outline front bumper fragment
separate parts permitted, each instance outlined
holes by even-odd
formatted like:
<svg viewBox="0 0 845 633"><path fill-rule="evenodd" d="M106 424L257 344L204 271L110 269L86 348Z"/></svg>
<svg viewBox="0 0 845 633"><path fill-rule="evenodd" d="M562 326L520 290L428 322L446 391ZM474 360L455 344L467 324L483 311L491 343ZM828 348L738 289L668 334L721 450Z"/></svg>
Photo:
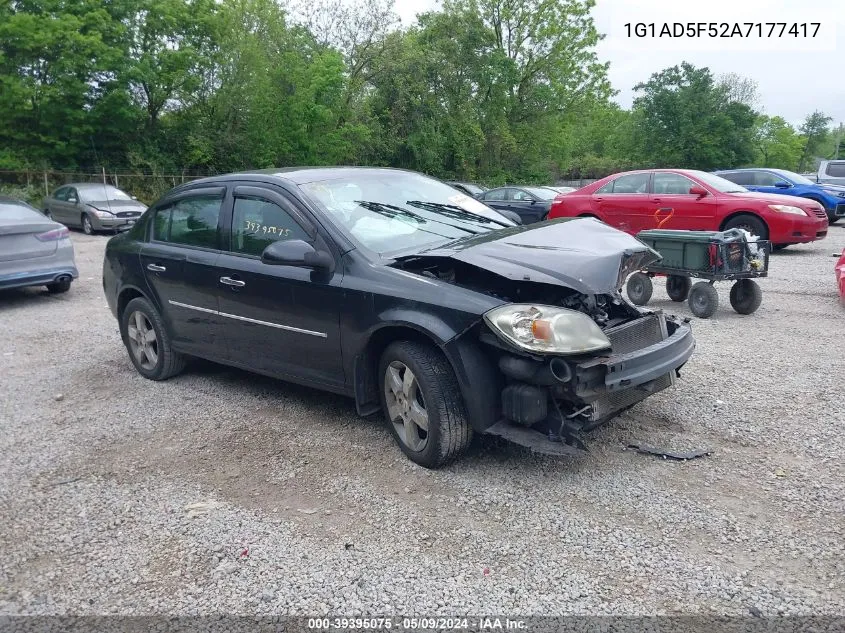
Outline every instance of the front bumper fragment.
<svg viewBox="0 0 845 633"><path fill-rule="evenodd" d="M686 363L695 350L695 342L690 325L673 319L669 321L661 315L651 315L658 320L653 327L665 327L667 337L642 348L591 359L578 364L575 371L577 382L575 393L578 397L589 400L591 396L609 392L614 392L647 384L667 374L672 374ZM615 333L609 332L612 340Z"/></svg>

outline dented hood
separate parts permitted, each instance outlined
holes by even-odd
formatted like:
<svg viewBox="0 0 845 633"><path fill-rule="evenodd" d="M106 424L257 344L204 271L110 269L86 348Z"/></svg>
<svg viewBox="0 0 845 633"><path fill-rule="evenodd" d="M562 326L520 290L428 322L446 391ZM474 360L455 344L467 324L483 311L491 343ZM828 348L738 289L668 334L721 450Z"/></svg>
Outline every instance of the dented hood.
<svg viewBox="0 0 845 633"><path fill-rule="evenodd" d="M579 218L556 220L533 225L512 227L477 235L400 258L408 259L424 257L449 258L487 270L510 279L565 286L583 294L605 294L619 291L627 275L661 259L659 254L635 238L594 219Z"/></svg>

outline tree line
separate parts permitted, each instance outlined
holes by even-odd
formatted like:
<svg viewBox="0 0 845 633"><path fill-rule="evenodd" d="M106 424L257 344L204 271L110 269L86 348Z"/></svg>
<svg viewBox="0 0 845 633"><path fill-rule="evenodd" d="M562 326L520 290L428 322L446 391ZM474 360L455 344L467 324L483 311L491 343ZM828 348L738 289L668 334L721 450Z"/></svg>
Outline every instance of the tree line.
<svg viewBox="0 0 845 633"><path fill-rule="evenodd" d="M737 75L719 76L686 63L658 72L636 87L632 109L616 106L605 63L596 56L600 36L590 15L594 0L445 0L440 11L420 14L414 23L400 28L390 0L333 1L211 0L12 0L0 6L0 169L88 169L101 165L149 173L224 172L274 166L337 164L383 165L419 170L436 176L487 182L548 182L561 177L597 177L625 168L678 166L711 170L753 164L799 170L812 169L814 157L835 152L830 117L814 111L797 130L779 116L760 113L755 82Z"/></svg>

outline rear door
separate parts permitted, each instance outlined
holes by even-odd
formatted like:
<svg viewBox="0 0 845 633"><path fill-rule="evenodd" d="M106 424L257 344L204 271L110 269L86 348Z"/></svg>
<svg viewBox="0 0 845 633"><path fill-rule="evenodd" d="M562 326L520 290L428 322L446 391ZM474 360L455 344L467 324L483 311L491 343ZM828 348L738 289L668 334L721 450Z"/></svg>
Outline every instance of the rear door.
<svg viewBox="0 0 845 633"><path fill-rule="evenodd" d="M70 187L64 186L56 190L48 200L47 209L54 220L61 223L66 224L68 215L66 207L67 202L67 197L70 191Z"/></svg>
<svg viewBox="0 0 845 633"><path fill-rule="evenodd" d="M652 179L651 208L653 213L651 218L644 218L644 223L650 225L645 228L657 228L683 230L712 230L717 204L713 196L700 196L689 193L690 188L702 186L681 174L670 172L655 172Z"/></svg>
<svg viewBox="0 0 845 633"><path fill-rule="evenodd" d="M621 230L634 234L646 228L654 228L649 196L650 172L624 174L603 186L593 194L593 201L596 209L602 219L609 224Z"/></svg>
<svg viewBox="0 0 845 633"><path fill-rule="evenodd" d="M181 351L209 358L222 358L226 356L225 340L222 336L221 318L217 314L217 297L218 277L216 266L219 259L222 230L220 224L226 191L225 187L210 187L185 192L158 205L151 220L149 240L143 247L140 255L143 272L161 313L166 322L175 347Z"/></svg>
<svg viewBox="0 0 845 633"><path fill-rule="evenodd" d="M230 361L245 367L254 368L280 377L341 388L345 382L341 355L339 323L342 304L341 272L319 272L301 267L263 264L259 257L268 244L281 240L303 240L330 252L334 249L318 234L306 211L280 187L258 183L244 183L235 187L227 250L220 258L218 284L219 310L224 319Z"/></svg>
<svg viewBox="0 0 845 633"><path fill-rule="evenodd" d="M547 212L546 206L540 203L534 195L527 191L517 188L508 188L510 203L510 209L520 215L523 224L528 224L540 221Z"/></svg>

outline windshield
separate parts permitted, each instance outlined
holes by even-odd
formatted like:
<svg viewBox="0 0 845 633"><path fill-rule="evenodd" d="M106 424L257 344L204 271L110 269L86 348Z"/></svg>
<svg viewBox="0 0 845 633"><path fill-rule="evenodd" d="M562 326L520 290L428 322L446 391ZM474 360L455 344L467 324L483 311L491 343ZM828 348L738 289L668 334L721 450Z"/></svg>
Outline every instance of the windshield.
<svg viewBox="0 0 845 633"><path fill-rule="evenodd" d="M130 195L110 185L101 185L103 186L87 187L81 190L82 195L85 200L93 201L108 200L132 200Z"/></svg>
<svg viewBox="0 0 845 633"><path fill-rule="evenodd" d="M558 192L555 191L549 188L541 187L523 187L524 190L530 193L540 200L553 200L556 196Z"/></svg>
<svg viewBox="0 0 845 633"><path fill-rule="evenodd" d="M380 173L352 172L345 177L302 184L300 188L321 203L330 217L354 239L366 248L383 256L415 248L430 246L513 225L513 223L482 203L441 182L418 174L397 171Z"/></svg>
<svg viewBox="0 0 845 633"><path fill-rule="evenodd" d="M775 169L777 170L771 170L775 173L789 180L794 184L811 185L818 184L799 174L786 170Z"/></svg>
<svg viewBox="0 0 845 633"><path fill-rule="evenodd" d="M706 172L691 169L688 173L694 176L712 188L723 193L736 193L747 192L747 189L722 177Z"/></svg>

